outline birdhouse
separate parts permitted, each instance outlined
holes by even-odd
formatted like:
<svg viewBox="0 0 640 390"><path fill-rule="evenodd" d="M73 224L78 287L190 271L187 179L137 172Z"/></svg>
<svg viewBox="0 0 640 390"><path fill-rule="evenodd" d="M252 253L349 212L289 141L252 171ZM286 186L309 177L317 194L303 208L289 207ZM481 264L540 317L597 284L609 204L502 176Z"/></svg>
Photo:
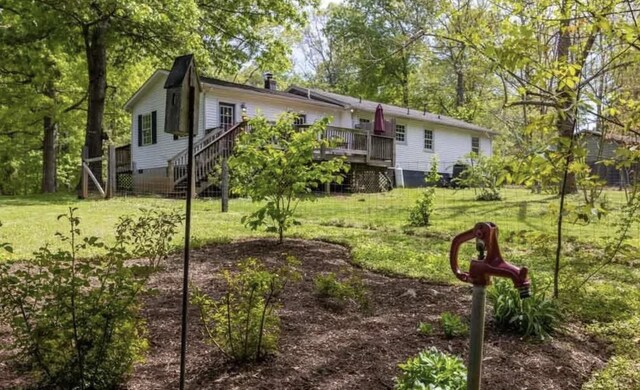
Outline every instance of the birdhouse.
<svg viewBox="0 0 640 390"><path fill-rule="evenodd" d="M176 58L164 86L166 93L165 132L173 134L176 136L188 136L191 128L193 135L197 134L199 113L199 99L201 87L193 56L193 54L181 56Z"/></svg>

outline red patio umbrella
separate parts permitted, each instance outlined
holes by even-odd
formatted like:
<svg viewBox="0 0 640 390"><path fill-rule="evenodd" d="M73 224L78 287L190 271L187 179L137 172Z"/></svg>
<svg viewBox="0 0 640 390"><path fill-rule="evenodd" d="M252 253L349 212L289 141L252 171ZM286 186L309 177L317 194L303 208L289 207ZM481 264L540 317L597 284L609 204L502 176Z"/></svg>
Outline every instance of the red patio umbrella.
<svg viewBox="0 0 640 390"><path fill-rule="evenodd" d="M381 134L385 132L385 123L383 111L381 104L378 104L378 105L375 112L374 124L373 128L374 132L374 134Z"/></svg>

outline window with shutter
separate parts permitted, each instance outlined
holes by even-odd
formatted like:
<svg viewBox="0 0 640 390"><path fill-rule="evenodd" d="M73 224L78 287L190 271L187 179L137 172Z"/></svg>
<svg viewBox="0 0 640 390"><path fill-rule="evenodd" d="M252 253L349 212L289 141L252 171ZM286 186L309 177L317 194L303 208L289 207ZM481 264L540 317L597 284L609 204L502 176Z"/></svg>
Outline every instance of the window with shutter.
<svg viewBox="0 0 640 390"><path fill-rule="evenodd" d="M153 144L153 138L152 117L152 113L151 113L141 115L141 121L138 122L141 126L141 129L139 133L141 137L141 141L139 144L142 146L150 145Z"/></svg>

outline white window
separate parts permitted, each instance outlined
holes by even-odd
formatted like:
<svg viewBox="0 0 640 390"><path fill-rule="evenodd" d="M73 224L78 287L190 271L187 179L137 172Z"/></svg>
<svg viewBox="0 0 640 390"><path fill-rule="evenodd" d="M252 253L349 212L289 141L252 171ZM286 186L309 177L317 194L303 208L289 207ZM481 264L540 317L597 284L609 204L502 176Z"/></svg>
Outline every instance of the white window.
<svg viewBox="0 0 640 390"><path fill-rule="evenodd" d="M472 137L471 140L471 151L476 154L479 154L480 152L480 142L479 137Z"/></svg>
<svg viewBox="0 0 640 390"><path fill-rule="evenodd" d="M395 130L395 137L396 141L401 142L406 142L406 130L405 125L397 124L396 123Z"/></svg>
<svg viewBox="0 0 640 390"><path fill-rule="evenodd" d="M366 118L359 118L359 123L370 123L370 120Z"/></svg>
<svg viewBox="0 0 640 390"><path fill-rule="evenodd" d="M294 125L303 125L307 123L307 119L306 114L297 114L297 115L294 119Z"/></svg>
<svg viewBox="0 0 640 390"><path fill-rule="evenodd" d="M424 149L426 150L433 151L434 145L433 132L434 131L425 129L424 132Z"/></svg>
<svg viewBox="0 0 640 390"><path fill-rule="evenodd" d="M142 122L141 131L142 139L141 146L150 145L153 143L152 117L153 114L150 113L142 115Z"/></svg>

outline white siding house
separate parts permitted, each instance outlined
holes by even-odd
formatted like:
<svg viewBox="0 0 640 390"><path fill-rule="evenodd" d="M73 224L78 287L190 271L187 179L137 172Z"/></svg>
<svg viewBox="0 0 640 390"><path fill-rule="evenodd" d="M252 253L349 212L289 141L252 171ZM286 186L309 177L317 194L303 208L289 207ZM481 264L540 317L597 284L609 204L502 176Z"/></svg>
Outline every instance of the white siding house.
<svg viewBox="0 0 640 390"><path fill-rule="evenodd" d="M352 129L367 120L373 123L375 110L378 103L326 92L293 86L284 91L278 91L266 84L264 89L201 77L200 114L196 142L201 139L212 129L241 122L243 116L250 118L259 115L274 121L282 112L294 112L300 114L305 123L312 123L323 117L331 117L331 126ZM451 118L414 110L383 104L384 118L395 122L396 134L394 164L405 169L408 185L420 185L434 155L440 159L440 171L451 174L453 164L477 146L480 153L492 154L491 139L494 133L487 129ZM156 188L170 186L167 169L168 161L186 149L187 141L186 137L178 138L164 132L166 93L164 87L169 71L157 70L126 103L125 108L132 114L131 131L131 162L135 186L143 182L152 191Z"/></svg>

